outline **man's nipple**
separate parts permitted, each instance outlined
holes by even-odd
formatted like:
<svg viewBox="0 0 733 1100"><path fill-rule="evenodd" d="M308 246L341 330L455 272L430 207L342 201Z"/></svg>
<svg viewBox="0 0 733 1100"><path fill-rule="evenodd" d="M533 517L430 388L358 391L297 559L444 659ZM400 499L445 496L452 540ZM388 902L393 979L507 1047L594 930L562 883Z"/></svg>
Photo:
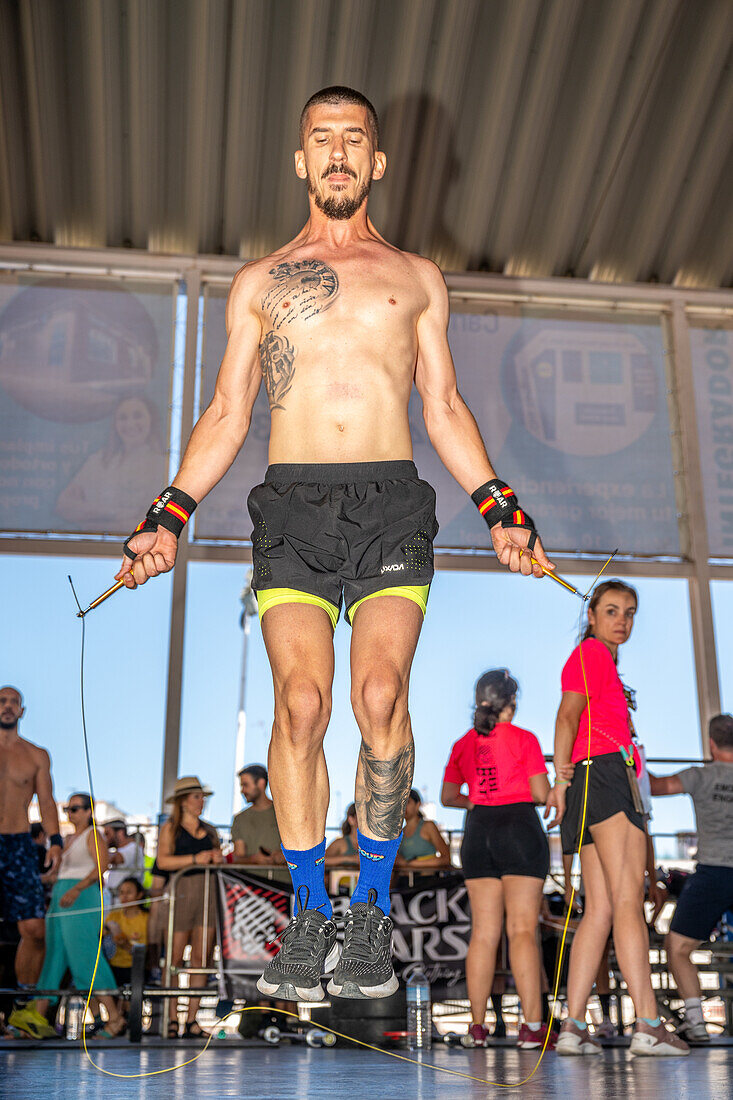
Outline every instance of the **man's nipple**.
<svg viewBox="0 0 733 1100"><path fill-rule="evenodd" d="M341 424L338 425L338 430L341 432L343 432L345 426Z"/></svg>

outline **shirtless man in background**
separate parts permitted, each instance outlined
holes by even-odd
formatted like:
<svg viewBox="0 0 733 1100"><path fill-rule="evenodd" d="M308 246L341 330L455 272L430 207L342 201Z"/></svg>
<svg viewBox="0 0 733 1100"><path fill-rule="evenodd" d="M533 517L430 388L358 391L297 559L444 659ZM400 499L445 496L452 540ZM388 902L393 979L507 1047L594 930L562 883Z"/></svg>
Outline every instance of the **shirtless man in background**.
<svg viewBox="0 0 733 1100"><path fill-rule="evenodd" d="M367 195L386 170L374 108L359 92L337 86L315 94L303 109L294 171L307 185L310 215L298 237L271 255L245 265L234 278L227 306L228 342L212 400L195 427L174 483L159 496L127 545L119 577L131 588L174 567L179 532L193 509L228 471L246 437L257 392L264 377L271 411L268 472L247 501L253 524L254 584L274 684L275 708L268 768L278 824L297 899L294 918L258 985L267 996L318 1001L323 995L321 976L337 960L336 933L324 884L325 825L330 792L322 741L329 721L334 667L333 634L342 601L351 627L351 700L362 737L356 782L360 877L347 915L344 947L327 991L333 996L385 997L398 988L390 957L389 883L413 776L414 747L408 708L409 677L433 573L435 494L414 469L407 409L413 382L422 397L427 433L441 460L485 516L499 560L511 570L541 576L540 565L551 568L531 523L509 488L496 477L473 417L459 394L447 339L449 300L442 274L431 261L388 245L367 216Z"/></svg>
<svg viewBox="0 0 733 1100"><path fill-rule="evenodd" d="M43 964L45 949L45 900L38 867L37 848L31 836L28 811L33 796L37 795L43 828L50 838L48 857L52 873L57 870L61 860L62 844L50 770L50 758L47 751L20 737L17 726L24 713L22 695L15 687L0 687L0 905L5 921L17 923L20 939L15 960L16 981L22 992L8 1022L36 1037L48 1031L47 1022L25 1003L30 1000Z"/></svg>

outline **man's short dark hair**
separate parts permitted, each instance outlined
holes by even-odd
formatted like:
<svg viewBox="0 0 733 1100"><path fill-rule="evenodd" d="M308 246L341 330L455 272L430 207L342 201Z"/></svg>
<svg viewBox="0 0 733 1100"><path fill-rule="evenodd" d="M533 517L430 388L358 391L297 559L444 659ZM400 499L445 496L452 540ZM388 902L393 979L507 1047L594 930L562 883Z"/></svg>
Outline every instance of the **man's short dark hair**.
<svg viewBox="0 0 733 1100"><path fill-rule="evenodd" d="M733 751L733 717L729 714L722 714L713 717L710 721L709 726L709 733L710 739L714 741L717 747L725 751Z"/></svg>
<svg viewBox="0 0 733 1100"><path fill-rule="evenodd" d="M379 123L376 111L371 102L361 93L351 88L344 86L330 86L313 94L306 103L301 113L299 127L301 147L304 148L306 119L309 111L312 107L324 104L333 105L345 103L357 105L365 109L367 113L369 135L374 151L379 150Z"/></svg>
<svg viewBox="0 0 733 1100"><path fill-rule="evenodd" d="M263 765L257 764L252 764L242 768L238 774L240 776L244 774L249 774L255 781L264 780L266 786L268 782L268 774L267 770Z"/></svg>
<svg viewBox="0 0 733 1100"><path fill-rule="evenodd" d="M126 822L122 819L113 819L106 822L104 827L108 827L114 831L123 831L127 836L127 827Z"/></svg>
<svg viewBox="0 0 733 1100"><path fill-rule="evenodd" d="M25 706L24 705L23 695L22 695L21 691L14 686L9 684L5 684L0 687L0 691L13 691L18 697L21 707Z"/></svg>

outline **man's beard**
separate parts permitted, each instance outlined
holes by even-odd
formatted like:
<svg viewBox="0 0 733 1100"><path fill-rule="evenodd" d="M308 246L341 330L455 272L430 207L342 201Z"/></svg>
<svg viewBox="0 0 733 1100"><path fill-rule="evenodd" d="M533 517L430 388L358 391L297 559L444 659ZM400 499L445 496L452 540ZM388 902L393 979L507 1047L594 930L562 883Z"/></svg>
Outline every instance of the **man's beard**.
<svg viewBox="0 0 733 1100"><path fill-rule="evenodd" d="M308 192L313 195L317 207L331 220L347 220L353 217L367 199L371 186L371 180L367 180L355 197L351 198L346 197L330 196L324 199L316 189L309 176L308 181Z"/></svg>
<svg viewBox="0 0 733 1100"><path fill-rule="evenodd" d="M0 719L0 729L10 730L16 728L17 724L17 719Z"/></svg>

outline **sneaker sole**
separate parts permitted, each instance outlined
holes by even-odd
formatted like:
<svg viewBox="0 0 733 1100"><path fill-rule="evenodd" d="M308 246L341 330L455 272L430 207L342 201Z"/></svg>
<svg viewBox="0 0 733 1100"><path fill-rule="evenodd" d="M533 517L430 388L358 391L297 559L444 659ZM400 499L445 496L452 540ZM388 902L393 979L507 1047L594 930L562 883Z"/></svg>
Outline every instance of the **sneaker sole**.
<svg viewBox="0 0 733 1100"><path fill-rule="evenodd" d="M379 985L369 986L360 986L353 981L349 980L338 986L333 979L328 983L327 991L331 996L349 999L379 999L388 997L394 994L399 987L399 982L394 973L388 981Z"/></svg>
<svg viewBox="0 0 733 1100"><path fill-rule="evenodd" d="M558 1055L565 1056L576 1056L580 1057L596 1055L600 1055L602 1052L601 1048L589 1043L581 1043L578 1041L571 1041L567 1040L563 1043L558 1040L555 1050Z"/></svg>
<svg viewBox="0 0 733 1100"><path fill-rule="evenodd" d="M630 1053L637 1056L660 1057L686 1056L690 1054L690 1049L682 1050L676 1048L670 1044L654 1041L648 1042L635 1036L631 1040L630 1049Z"/></svg>
<svg viewBox="0 0 733 1100"><path fill-rule="evenodd" d="M273 984L266 981L261 976L257 982L257 989L264 995L271 998L295 1001L317 1002L324 1000L324 992L321 983L313 987L297 987L293 983L285 981L278 984Z"/></svg>

